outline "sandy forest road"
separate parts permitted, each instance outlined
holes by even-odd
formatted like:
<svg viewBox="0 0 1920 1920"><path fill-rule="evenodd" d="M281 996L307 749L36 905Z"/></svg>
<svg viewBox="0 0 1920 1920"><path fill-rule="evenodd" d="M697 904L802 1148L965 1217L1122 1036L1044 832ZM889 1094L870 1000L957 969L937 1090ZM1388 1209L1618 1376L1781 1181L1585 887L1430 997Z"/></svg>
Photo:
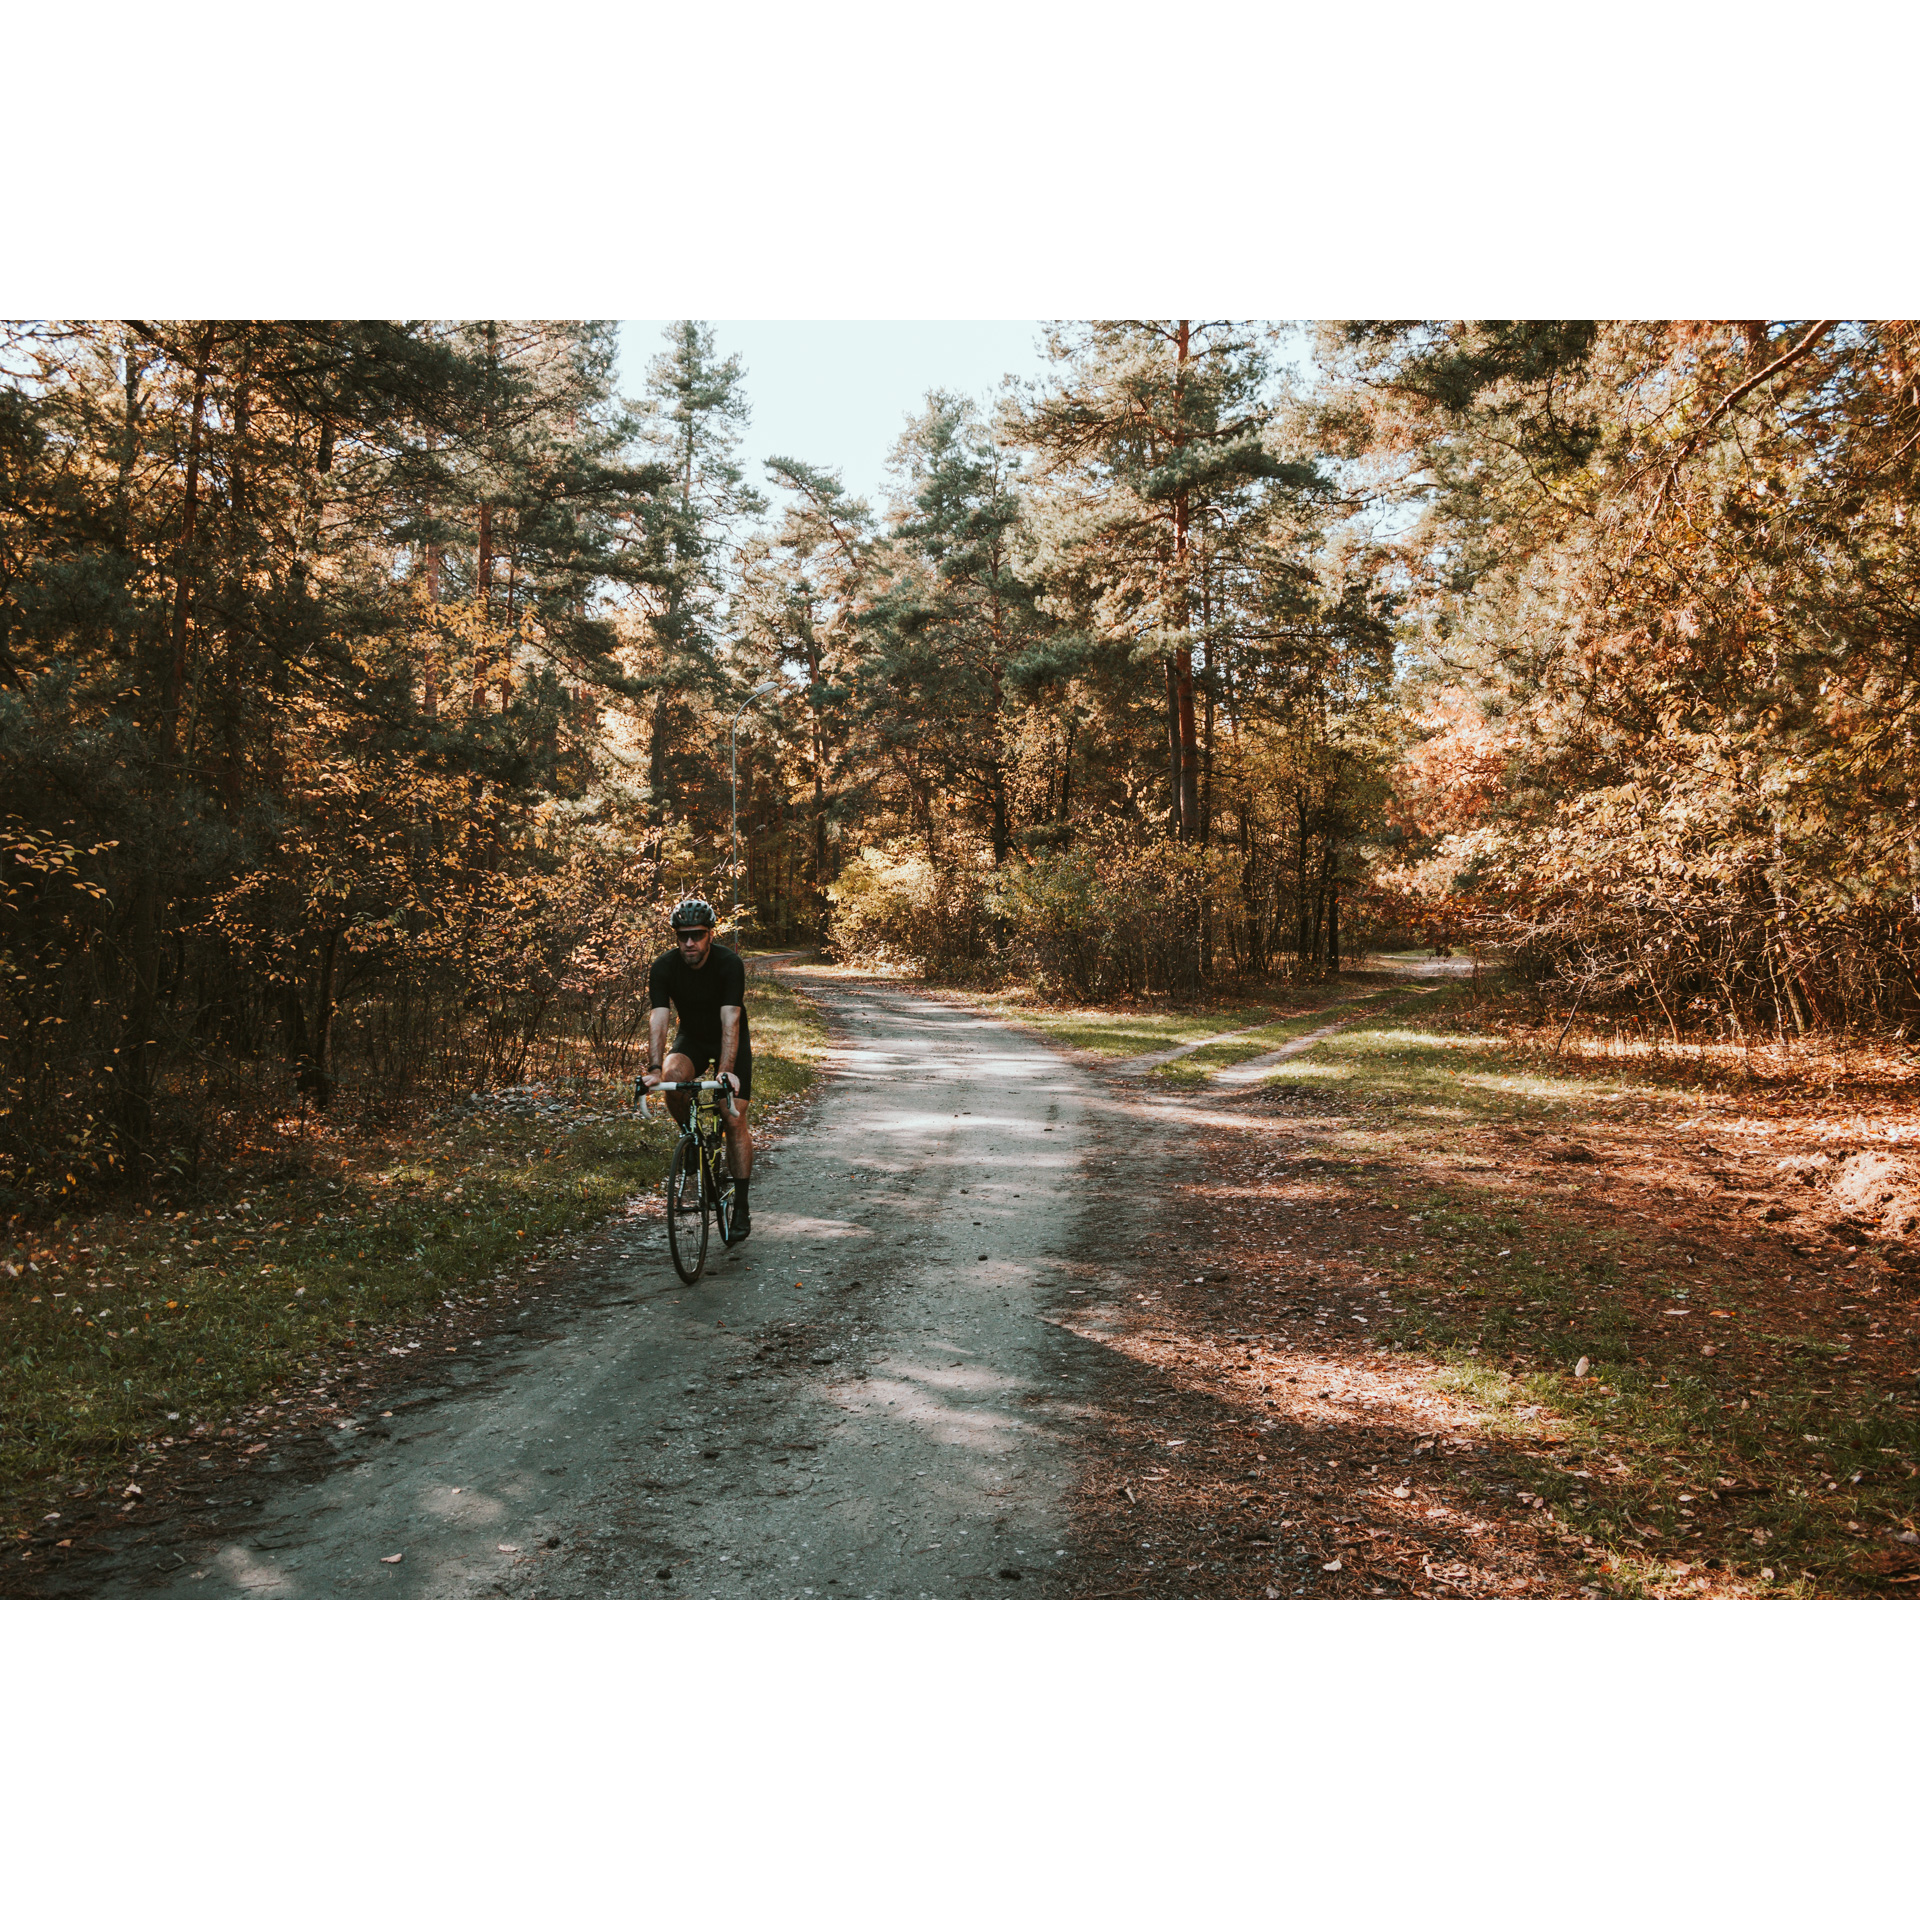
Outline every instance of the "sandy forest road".
<svg viewBox="0 0 1920 1920"><path fill-rule="evenodd" d="M812 983L837 1027L833 1069L806 1116L756 1171L754 1238L687 1290L673 1277L657 1215L621 1224L578 1264L567 1285L574 1304L547 1340L335 1431L325 1471L251 1474L194 1525L151 1537L91 1590L201 1597L988 1595L1067 1593L1078 1583L1069 1523L1083 1435L1119 1361L1059 1322L1097 1320L1128 1250L1147 1251L1159 1224L1133 1115L1099 1079L998 1022L891 987L823 978Z"/></svg>

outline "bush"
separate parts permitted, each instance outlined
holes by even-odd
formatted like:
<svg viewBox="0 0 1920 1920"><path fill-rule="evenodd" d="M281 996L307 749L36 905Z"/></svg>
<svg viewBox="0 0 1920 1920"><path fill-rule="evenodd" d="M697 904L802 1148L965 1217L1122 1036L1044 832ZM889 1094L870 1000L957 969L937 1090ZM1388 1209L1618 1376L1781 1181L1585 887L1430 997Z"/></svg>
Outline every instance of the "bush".
<svg viewBox="0 0 1920 1920"><path fill-rule="evenodd" d="M1191 993L1200 987L1202 902L1207 892L1209 859L1205 850L1166 845L1128 846L1116 839L1105 844L1041 853L1002 870L995 901L1006 928L1006 958L1039 988L1089 1001L1145 992Z"/></svg>
<svg viewBox="0 0 1920 1920"><path fill-rule="evenodd" d="M931 981L971 979L993 966L996 956L985 893L990 876L971 849L950 865L938 865L915 843L897 841L861 849L828 892L832 905L828 942L836 955L854 964L910 972Z"/></svg>

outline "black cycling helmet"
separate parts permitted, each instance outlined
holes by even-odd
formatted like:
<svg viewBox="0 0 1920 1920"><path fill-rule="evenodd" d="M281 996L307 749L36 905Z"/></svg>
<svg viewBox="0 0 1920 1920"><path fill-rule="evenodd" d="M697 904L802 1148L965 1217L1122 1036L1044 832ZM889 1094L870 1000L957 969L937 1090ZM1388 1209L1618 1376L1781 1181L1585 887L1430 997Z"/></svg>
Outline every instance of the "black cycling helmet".
<svg viewBox="0 0 1920 1920"><path fill-rule="evenodd" d="M714 908L703 898L695 896L684 899L674 908L670 917L670 927L676 931L697 927L715 927L717 923Z"/></svg>

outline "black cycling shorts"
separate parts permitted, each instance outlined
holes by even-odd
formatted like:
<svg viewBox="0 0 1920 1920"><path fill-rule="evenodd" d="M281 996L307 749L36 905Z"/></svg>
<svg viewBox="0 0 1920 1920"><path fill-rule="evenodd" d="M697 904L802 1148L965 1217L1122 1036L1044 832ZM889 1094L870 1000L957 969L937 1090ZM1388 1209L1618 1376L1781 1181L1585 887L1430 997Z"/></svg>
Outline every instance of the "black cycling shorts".
<svg viewBox="0 0 1920 1920"><path fill-rule="evenodd" d="M717 1061L721 1050L719 1034L688 1036L683 1032L676 1034L669 1051L685 1055L693 1061L695 1075L705 1075L708 1061ZM753 1062L750 1036L744 1017L733 1071L739 1083L737 1098L745 1100L752 1098L752 1076Z"/></svg>

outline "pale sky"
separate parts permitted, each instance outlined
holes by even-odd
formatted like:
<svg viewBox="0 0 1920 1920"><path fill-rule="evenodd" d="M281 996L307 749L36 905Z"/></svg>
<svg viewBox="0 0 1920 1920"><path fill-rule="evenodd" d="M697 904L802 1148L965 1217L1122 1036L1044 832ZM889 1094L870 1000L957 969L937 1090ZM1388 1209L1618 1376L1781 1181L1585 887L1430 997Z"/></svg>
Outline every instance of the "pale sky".
<svg viewBox="0 0 1920 1920"><path fill-rule="evenodd" d="M712 321L718 351L742 355L753 418L742 445L746 477L764 493L775 494L761 463L769 455L789 456L839 472L848 488L881 510L886 459L908 416L921 410L926 393L937 386L989 403L1005 374L1034 377L1043 370L1039 321ZM661 321L622 322L620 382L623 393L639 396L648 359L661 350Z"/></svg>

